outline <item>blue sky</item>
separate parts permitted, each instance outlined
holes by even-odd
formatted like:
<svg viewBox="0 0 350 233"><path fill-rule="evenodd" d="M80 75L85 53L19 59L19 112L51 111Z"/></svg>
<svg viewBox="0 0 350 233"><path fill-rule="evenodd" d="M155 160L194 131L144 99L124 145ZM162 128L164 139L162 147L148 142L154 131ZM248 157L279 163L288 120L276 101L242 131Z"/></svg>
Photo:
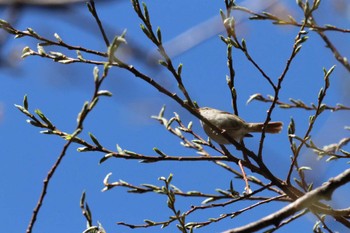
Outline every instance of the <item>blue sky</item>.
<svg viewBox="0 0 350 233"><path fill-rule="evenodd" d="M26 228L42 187L42 182L65 142L61 138L39 134L40 129L32 127L25 122L26 118L13 105L22 103L23 96L27 93L30 110L41 109L60 130L70 133L74 130L77 115L85 101L91 98L93 87L92 65L76 64L64 65L36 57L29 57L24 60L13 58L13 53L18 55L26 44L35 50L37 41L26 38L15 40L11 37L2 48L1 58L11 63L1 66L0 107L1 172L0 215L2 227L7 233L23 232ZM80 196L85 189L87 200L92 211L94 223L100 221L108 232L159 232L160 228L133 230L115 224L120 221L139 224L145 219L159 221L166 220L170 213L164 196L127 194L125 189L118 188L102 193L104 177L112 171L111 181L124 180L136 185L147 183L163 185L157 178L174 174L173 184L185 191L196 190L214 194L216 188L227 189L231 180L238 191L243 191L244 184L229 173L211 163L171 163L141 164L137 162L112 159L98 166L102 153L78 153L73 145L52 180L34 232L83 232L85 224L79 205ZM94 112L88 117L81 137L89 141L88 132L92 132L104 146L113 149L117 143L121 148L145 154L154 154L153 147L157 147L172 155L194 155L194 151L183 148L175 137L167 132L151 115L157 115L163 104L167 106L165 116L170 117L177 112L185 124L193 120L195 132L205 137L198 120L167 97L159 93L155 89L124 71L113 69L102 88L113 92L113 98L102 98ZM332 106L339 102L349 106L349 74L334 58L317 34L310 32L308 41L294 61L286 78L281 96L281 101L288 101L289 97L302 100L307 104L317 102L317 94L323 83L323 67L328 69L335 64L336 68L331 78L331 88L324 102ZM174 64L183 63L183 80L192 98L202 105L230 111L230 94L224 77L229 73L226 66L226 47L216 34L212 37L173 58ZM29 26L40 34L53 39L53 34L58 33L65 42L102 51L106 49L94 21L83 3L74 5L71 11L53 10L34 8L24 9L15 27L24 30ZM275 81L281 73L292 48L298 28L286 26L276 26L267 21L248 21L246 14L238 14L244 19L237 29L238 36L245 39L252 56ZM161 27L164 41L170 41L178 35L199 24L216 17L224 6L223 1L146 1L153 25ZM246 105L249 96L256 93L265 95L273 93L256 69L249 63L241 52L234 50L233 56L237 79L238 102L241 116L247 121L263 121L269 105L256 102ZM303 134L308 124L308 117L313 113L300 110L285 110L277 108L272 119L284 122L285 127L280 135L274 135L266 138L265 162L277 176L285 177L291 156L287 134L287 127L291 117L296 120L297 133ZM129 1L100 1L97 5L101 19L108 27L109 38L127 28L127 38L150 54L155 48L146 38L139 28L140 21L133 11ZM348 123L349 112L326 112L318 121L312 136L319 145L337 142L349 133L342 127ZM318 185L345 169L345 161L338 161L327 164L315 160L316 156L305 149L301 162L314 168L307 174ZM218 232L253 221L278 209L282 205L271 205L267 211L263 206L247 214L212 225L196 232ZM337 11L331 1L322 1L320 9L315 15L319 24L332 24L349 29L349 10ZM173 91L177 91L175 81L165 69L145 66L146 55L128 60ZM205 221L211 217L218 217L220 213L229 213L247 206L247 201L228 208L198 212L187 221ZM327 33L345 57L350 53L349 35L340 33ZM282 228L279 232L289 232L302 226L311 231L315 219L310 215L294 222L288 227ZM298 21L302 18L302 13L293 1L281 1ZM344 209L350 201L344 193L349 192L349 187L343 187L335 196L342 199L334 201ZM202 199L179 199L179 208L185 212L191 205L199 205ZM256 136L246 140L246 145L253 150L257 150L260 137ZM7 9L2 9L1 18L7 17ZM175 225L168 228L165 232L173 232ZM228 148L235 153L234 147Z"/></svg>

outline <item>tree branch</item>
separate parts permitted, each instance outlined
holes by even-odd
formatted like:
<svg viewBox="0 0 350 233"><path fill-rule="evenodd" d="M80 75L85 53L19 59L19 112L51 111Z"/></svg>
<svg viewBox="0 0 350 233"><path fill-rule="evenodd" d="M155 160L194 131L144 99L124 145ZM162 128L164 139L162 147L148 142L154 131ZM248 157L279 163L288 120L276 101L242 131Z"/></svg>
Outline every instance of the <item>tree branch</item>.
<svg viewBox="0 0 350 233"><path fill-rule="evenodd" d="M330 200L333 193L336 189L342 186L350 181L350 169L347 169L342 173L335 177L330 179L320 187L313 190L307 193L303 196L297 199L297 200L276 212L265 217L255 222L248 224L244 226L225 231L224 233L234 233L253 232L264 228L270 225L279 225L282 221L284 219L305 208L309 208L315 203L323 199L326 200Z"/></svg>

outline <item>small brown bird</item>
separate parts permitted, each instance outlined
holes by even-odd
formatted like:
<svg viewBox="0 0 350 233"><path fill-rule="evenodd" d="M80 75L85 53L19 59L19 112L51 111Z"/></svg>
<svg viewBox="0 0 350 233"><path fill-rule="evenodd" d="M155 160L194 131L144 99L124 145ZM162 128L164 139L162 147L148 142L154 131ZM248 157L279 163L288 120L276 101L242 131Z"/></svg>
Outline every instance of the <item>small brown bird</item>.
<svg viewBox="0 0 350 233"><path fill-rule="evenodd" d="M228 133L235 141L240 142L242 141L244 137L252 137L249 133L258 132L262 132L263 127L264 123L248 123L243 120L237 116L233 114L219 110L207 107L203 107L198 109L200 114L210 122L217 127L222 130ZM201 121L202 126L205 132L211 139L220 144L231 144L221 133L214 130L208 125ZM268 133L278 133L282 130L283 122L270 122L266 125L265 132Z"/></svg>

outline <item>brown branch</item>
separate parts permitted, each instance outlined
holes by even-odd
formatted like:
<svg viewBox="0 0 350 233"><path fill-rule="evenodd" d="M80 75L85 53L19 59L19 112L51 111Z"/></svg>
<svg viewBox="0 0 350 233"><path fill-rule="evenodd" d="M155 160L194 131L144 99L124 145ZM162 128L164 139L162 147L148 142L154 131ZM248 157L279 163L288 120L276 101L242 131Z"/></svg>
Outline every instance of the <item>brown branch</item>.
<svg viewBox="0 0 350 233"><path fill-rule="evenodd" d="M271 105L267 112L267 113L266 119L264 123L264 127L265 129L267 125L271 119L272 114L275 107L277 105L276 102L279 98L279 94L282 87L282 84L287 73L294 59L301 47L302 41L303 33L302 33L306 25L302 25L300 28L298 33L295 39L291 53L288 59L284 69L278 80L277 87L276 85L274 96L274 100ZM262 162L262 153L264 142L266 132L263 129L260 140L258 153L258 157ZM306 22L309 19L306 17L304 21Z"/></svg>
<svg viewBox="0 0 350 233"><path fill-rule="evenodd" d="M188 105L194 108L194 104L188 92L184 85L181 75L182 64L181 63L176 71L173 64L163 45L161 31L159 26L157 30L157 35L155 35L149 16L147 7L145 3L142 3L143 7L143 13L138 0L131 0L133 7L139 18L143 21L144 25L140 26L146 35L157 47L160 55L166 60L159 63L163 65L168 69L175 79L178 85L178 87L186 99Z"/></svg>
<svg viewBox="0 0 350 233"><path fill-rule="evenodd" d="M342 173L335 177L329 180L321 186L307 193L292 203L281 209L255 222L253 222L244 226L228 230L223 233L234 233L253 232L264 228L270 225L276 225L280 224L282 220L294 214L299 211L311 207L315 203L323 199L330 200L333 193L336 189L344 185L350 181L350 169L347 169Z"/></svg>
<svg viewBox="0 0 350 233"><path fill-rule="evenodd" d="M280 199L280 198L284 196L281 195L281 196L272 197L267 199L253 204L249 206L239 210L232 213L228 213L222 214L217 218L211 218L210 220L203 222L194 222L188 225L195 227L201 227L206 226L214 222L217 222L226 218L230 217L232 218L237 216L243 213L261 205Z"/></svg>
<svg viewBox="0 0 350 233"><path fill-rule="evenodd" d="M323 40L325 42L326 46L327 47L331 50L336 60L340 63L346 68L349 73L350 71L350 65L346 57L342 56L339 51L333 44L329 38L325 35L324 31L318 30L317 33ZM314 17L312 20L315 25L316 23Z"/></svg>
<svg viewBox="0 0 350 233"><path fill-rule="evenodd" d="M110 43L107 36L103 26L101 22L96 9L94 0L90 0L87 4L89 10L92 15L96 21L97 24L104 40L107 47L111 44Z"/></svg>
<svg viewBox="0 0 350 233"><path fill-rule="evenodd" d="M306 28L314 31L320 36L327 46L332 52L337 61L340 62L350 73L350 65L346 57L342 56L337 48L333 44L331 41L325 34L326 31L332 31L346 33L350 33L350 29L345 29L336 27L331 25L327 25L323 27L318 25L317 24L312 14L311 15L310 21L302 23L298 23L294 19L290 17L289 21L287 21L269 13L265 13L261 14L253 11L244 7L238 6L234 6L234 9L245 12L252 15L251 19L260 20L271 20L274 24L281 25L288 25L300 27L304 24Z"/></svg>
<svg viewBox="0 0 350 233"><path fill-rule="evenodd" d="M18 38L26 36L34 38L40 41L46 45L51 45L60 46L65 48L69 50L76 50L80 51L99 56L104 57L108 57L107 53L101 52L94 50L88 49L80 46L76 46L70 45L62 41L63 40L57 41L50 40L46 38L45 38L34 32L26 31L21 31L14 28L8 23L6 21L0 20L0 27L9 33L14 35Z"/></svg>
<svg viewBox="0 0 350 233"><path fill-rule="evenodd" d="M315 104L311 103L310 105L306 105L303 101L290 98L289 100L291 103L284 102L279 100L276 101L276 103L280 108L287 109L302 109L310 111L317 110L317 106ZM256 94L251 95L247 102L248 103L249 103L254 100L267 103L272 103L274 100L273 96L268 95L267 97L263 97L260 93L256 93ZM333 112L337 111L346 110L350 110L350 106L345 106L341 104L336 104L336 106L332 106L326 105L324 106L324 110L329 110Z"/></svg>
<svg viewBox="0 0 350 233"><path fill-rule="evenodd" d="M318 118L323 111L323 101L330 86L329 77L334 69L334 65L329 71L325 71L324 78L324 86L320 91L318 97L318 104L314 115L310 118L309 123L308 129L307 129L303 138L304 139L296 149L293 153L295 153L293 155L292 162L289 169L286 180L287 180L287 183L290 183L290 181L293 169L300 154L300 152L302 148L305 144L306 139L309 138L310 135L317 118ZM303 175L303 171L298 169L299 171L300 176L305 187L304 188L305 192L307 190L306 186L307 186Z"/></svg>
<svg viewBox="0 0 350 233"><path fill-rule="evenodd" d="M38 201L36 206L33 211L33 213L27 228L26 233L31 233L37 218L37 216L41 208L46 195L48 186L55 172L66 154L66 152L70 145L73 141L74 137L74 134L71 139L67 142L66 143L62 149L62 150L56 161L48 173L43 182L43 185L41 193Z"/></svg>
<svg viewBox="0 0 350 233"><path fill-rule="evenodd" d="M277 226L275 226L271 229L269 229L266 231L264 232L268 232L271 233L285 225L286 225L295 220L299 218L308 213L309 213L309 210L308 209L304 209L304 210L299 213L298 213L283 221Z"/></svg>

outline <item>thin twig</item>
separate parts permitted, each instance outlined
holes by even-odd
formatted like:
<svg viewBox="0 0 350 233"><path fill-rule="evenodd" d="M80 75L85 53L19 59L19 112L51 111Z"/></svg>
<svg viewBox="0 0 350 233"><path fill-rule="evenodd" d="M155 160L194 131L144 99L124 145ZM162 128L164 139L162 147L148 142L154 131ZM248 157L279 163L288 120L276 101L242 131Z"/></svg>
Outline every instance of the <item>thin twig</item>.
<svg viewBox="0 0 350 233"><path fill-rule="evenodd" d="M310 15L311 17L309 21L301 23L296 22L292 17L289 21L280 18L269 13L267 14L260 14L253 11L244 7L238 6L234 6L234 9L245 12L249 14L253 15L252 19L267 20L272 20L274 24L281 25L288 25L300 27L303 25L307 28L316 32L322 39L326 44L326 45L332 52L337 61L339 61L350 73L350 65L348 61L345 57L341 55L337 48L335 47L331 41L325 34L326 31L332 31L346 33L350 33L350 29L339 28L334 26L329 25L324 27L317 25L316 21L312 14ZM302 2L301 4L303 7L304 5Z"/></svg>
<svg viewBox="0 0 350 233"><path fill-rule="evenodd" d="M60 164L66 153L71 143L73 142L74 138L78 132L74 135L72 135L72 138L68 141L66 143L62 149L62 150L56 161L48 173L46 177L43 182L43 185L41 193L39 199L35 208L34 208L32 216L27 228L26 233L31 233L37 218L37 216L41 208L46 195L48 186L55 172Z"/></svg>
<svg viewBox="0 0 350 233"><path fill-rule="evenodd" d="M93 16L96 21L97 24L104 40L107 47L111 44L110 43L107 36L103 26L101 22L96 9L94 0L89 0L89 2L87 4L89 10Z"/></svg>
<svg viewBox="0 0 350 233"><path fill-rule="evenodd" d="M251 223L244 226L225 231L225 233L253 232L264 228L270 225L274 225L289 216L290 216L299 211L312 206L312 205L320 200L325 199L329 200L333 192L338 188L350 182L350 169L344 170L344 172L333 178L332 178L321 186L307 193L292 203L281 209L257 221Z"/></svg>
<svg viewBox="0 0 350 233"><path fill-rule="evenodd" d="M289 103L283 101L277 100L276 103L280 108L287 109L302 109L310 111L317 110L317 106L316 105L312 103L309 105L305 104L303 101L290 98L289 101L291 102ZM275 101L273 96L270 96L264 97L259 93L258 93L251 95L251 96L247 102L249 103L254 100L267 103L271 103ZM324 106L324 110L329 110L333 112L338 111L346 110L350 110L350 106L345 106L341 104L336 104L335 106L331 106L327 105Z"/></svg>
<svg viewBox="0 0 350 233"><path fill-rule="evenodd" d="M79 46L70 45L62 41L63 40L58 41L54 41L43 37L36 33L32 33L28 31L21 31L14 28L8 23L4 21L0 21L0 28L2 28L8 32L9 33L14 35L18 37L21 37L26 36L34 38L40 41L45 45L54 45L58 46L63 47L69 50L76 50L96 55L103 57L108 57L107 53L89 49Z"/></svg>
<svg viewBox="0 0 350 233"><path fill-rule="evenodd" d="M286 179L287 183L290 183L290 181L293 169L296 162L299 156L300 152L302 148L305 144L306 140L309 136L310 135L316 120L322 112L323 110L322 105L323 107L323 101L326 95L328 89L330 85L329 79L329 75L330 75L334 68L334 65L328 72L324 74L324 86L320 91L318 97L318 104L315 113L312 117L309 123L309 126L305 133L304 138L303 136L304 139L297 148L293 156L291 165L287 174L287 178ZM302 180L305 185L304 190L306 191L307 189L305 180L302 174L301 176ZM303 173L303 171L298 169L299 174Z"/></svg>

